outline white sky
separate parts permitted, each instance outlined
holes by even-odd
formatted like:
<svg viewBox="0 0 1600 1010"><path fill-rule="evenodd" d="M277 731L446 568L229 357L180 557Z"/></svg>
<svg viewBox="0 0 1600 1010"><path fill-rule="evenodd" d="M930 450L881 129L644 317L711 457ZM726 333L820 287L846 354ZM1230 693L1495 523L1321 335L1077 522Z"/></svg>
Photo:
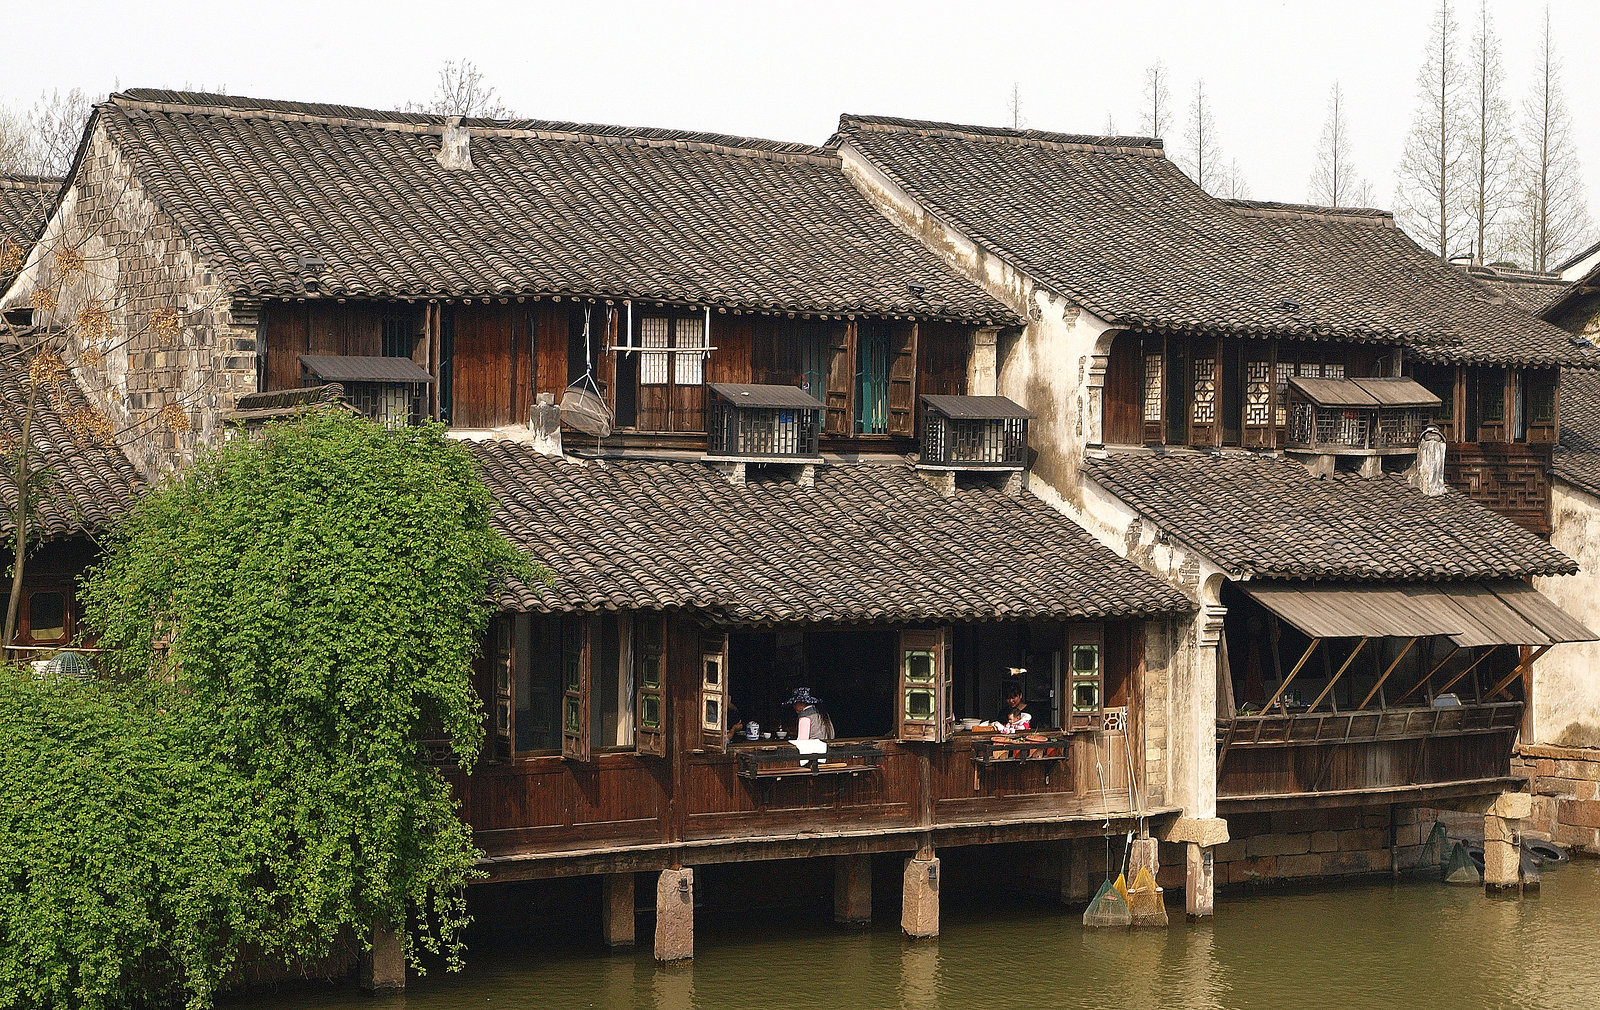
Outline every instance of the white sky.
<svg viewBox="0 0 1600 1010"><path fill-rule="evenodd" d="M629 2L545 3L272 2L234 5L223 0L45 4L9 0L0 19L6 41L0 63L0 100L21 109L45 89L79 86L93 93L138 86L227 88L233 94L390 108L430 94L441 61L464 56L476 62L515 110L529 117L704 130L821 143L845 111L1007 126L1012 81L1019 84L1026 126L1074 132L1102 133L1109 113L1123 132L1137 132L1143 69L1156 58L1166 60L1179 102L1202 76L1212 97L1223 153L1238 161L1256 199L1304 200L1332 81L1344 85L1358 171L1371 180L1382 204L1392 203L1394 168L1416 104L1416 82L1433 0L1326 0L1322 2L1105 0L1046 3ZM1594 0L1554 0L1552 7L1590 207L1600 210L1600 74L1591 69L1600 45L1600 10ZM1519 106L1531 75L1542 5L1530 0L1490 0L1504 50L1509 98ZM1456 0L1460 21L1475 15L1476 0ZM1168 137L1169 154L1182 144L1182 127Z"/></svg>

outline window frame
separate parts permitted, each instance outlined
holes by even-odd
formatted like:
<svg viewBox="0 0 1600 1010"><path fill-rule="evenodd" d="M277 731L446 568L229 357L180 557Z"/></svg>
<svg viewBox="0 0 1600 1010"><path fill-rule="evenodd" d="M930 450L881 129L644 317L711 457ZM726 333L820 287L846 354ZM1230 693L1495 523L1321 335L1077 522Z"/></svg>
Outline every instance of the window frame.
<svg viewBox="0 0 1600 1010"><path fill-rule="evenodd" d="M947 625L934 628L905 628L900 633L897 653L898 685L895 726L897 740L901 742L943 742L949 738L952 706L949 660L950 629ZM911 676L910 657L927 655L931 667L926 678ZM912 695L928 696L929 706L925 715L912 716Z"/></svg>
<svg viewBox="0 0 1600 1010"><path fill-rule="evenodd" d="M1106 648L1104 626L1098 623L1075 623L1068 625L1063 676L1066 681L1062 720L1069 731L1078 731L1099 728L1106 705L1105 686L1105 672ZM1097 664L1092 675L1080 673L1078 661L1079 650L1092 650ZM1095 693L1095 704L1093 708L1080 707L1076 701L1079 686L1092 685Z"/></svg>

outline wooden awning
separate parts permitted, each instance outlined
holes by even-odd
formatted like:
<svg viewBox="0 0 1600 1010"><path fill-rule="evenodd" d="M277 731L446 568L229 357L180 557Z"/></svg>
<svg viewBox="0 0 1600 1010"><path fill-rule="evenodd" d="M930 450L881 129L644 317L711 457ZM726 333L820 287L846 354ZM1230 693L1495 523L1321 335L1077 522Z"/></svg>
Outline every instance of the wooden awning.
<svg viewBox="0 0 1600 1010"><path fill-rule="evenodd" d="M1596 640L1600 637L1527 584L1519 582L1473 583L1370 583L1268 582L1243 584L1242 591L1311 638L1449 636L1458 646L1516 645L1541 646L1567 642Z"/></svg>
<svg viewBox="0 0 1600 1010"><path fill-rule="evenodd" d="M1289 385L1318 406L1329 408L1362 408L1437 407L1442 404L1441 398L1412 379L1401 377L1345 379L1331 379L1304 377L1291 377L1287 380Z"/></svg>

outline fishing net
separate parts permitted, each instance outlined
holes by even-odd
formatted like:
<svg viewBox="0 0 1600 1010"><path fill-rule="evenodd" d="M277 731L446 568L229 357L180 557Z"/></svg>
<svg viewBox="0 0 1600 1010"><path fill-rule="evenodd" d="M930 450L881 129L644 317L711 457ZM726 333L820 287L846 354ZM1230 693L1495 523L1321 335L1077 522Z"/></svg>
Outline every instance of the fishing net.
<svg viewBox="0 0 1600 1010"><path fill-rule="evenodd" d="M1084 913L1083 922L1086 927L1102 928L1115 927L1130 927L1132 920L1124 878L1120 874L1116 880L1104 882Z"/></svg>
<svg viewBox="0 0 1600 1010"><path fill-rule="evenodd" d="M1444 881L1449 884L1463 884L1476 885L1482 883L1482 873L1472 859L1464 842L1457 841L1454 845L1444 872Z"/></svg>
<svg viewBox="0 0 1600 1010"><path fill-rule="evenodd" d="M1419 855L1416 865L1417 869L1437 869L1442 873L1448 861L1450 853L1450 847L1443 822L1436 821Z"/></svg>
<svg viewBox="0 0 1600 1010"><path fill-rule="evenodd" d="M1131 886L1128 891L1128 903L1133 924L1140 926L1167 926L1168 922L1162 890L1157 884L1148 867L1142 866L1137 873Z"/></svg>

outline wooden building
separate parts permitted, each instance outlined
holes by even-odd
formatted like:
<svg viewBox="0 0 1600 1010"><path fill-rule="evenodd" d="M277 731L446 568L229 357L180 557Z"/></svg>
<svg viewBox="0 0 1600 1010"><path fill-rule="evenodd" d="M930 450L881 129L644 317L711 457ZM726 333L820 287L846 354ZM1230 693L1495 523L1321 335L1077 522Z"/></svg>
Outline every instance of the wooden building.
<svg viewBox="0 0 1600 1010"><path fill-rule="evenodd" d="M1030 321L1000 349L997 389L1033 411L1034 474L1128 556L1194 594L1201 606L1189 631L1191 710L1208 712L1214 738L1173 741L1186 812L1227 818L1232 841L1214 847L1192 842L1187 857L1190 910L1207 907L1212 882L1383 870L1400 864L1419 826L1396 815L1434 801L1487 812L1496 852L1490 883L1516 884L1505 817L1522 815L1521 781L1510 765L1537 656L1590 632L1528 586L1530 578L1569 575L1576 565L1542 539L1553 529L1550 469L1559 429L1561 370L1600 366L1600 353L1418 247L1381 211L1215 199L1167 161L1158 139L1053 134L846 115L834 139L848 174L881 209Z"/></svg>

